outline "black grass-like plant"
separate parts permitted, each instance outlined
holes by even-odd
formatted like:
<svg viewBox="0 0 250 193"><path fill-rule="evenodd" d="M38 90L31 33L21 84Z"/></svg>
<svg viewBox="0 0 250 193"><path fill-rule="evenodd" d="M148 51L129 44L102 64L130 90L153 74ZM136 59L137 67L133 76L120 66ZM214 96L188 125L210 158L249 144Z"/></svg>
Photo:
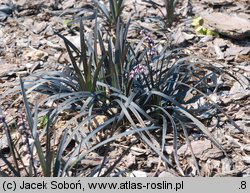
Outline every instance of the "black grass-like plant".
<svg viewBox="0 0 250 193"><path fill-rule="evenodd" d="M108 1L109 5L109 9L105 4L104 6L103 2L97 0L93 0L93 1L96 5L98 8L97 10L101 12L103 17L105 17L107 22L110 27L116 27L117 25L117 24L121 18L121 15L124 8L124 0L110 0Z"/></svg>
<svg viewBox="0 0 250 193"><path fill-rule="evenodd" d="M175 17L175 7L178 1L179 0L164 0L163 3L164 1L164 6L166 10L166 14L163 13L161 9L162 6L156 2L151 0L143 0L148 3L160 13L162 17L162 20L164 24L165 28L171 28L173 24Z"/></svg>
<svg viewBox="0 0 250 193"><path fill-rule="evenodd" d="M166 22L168 27L171 27L173 23L174 19L174 17L175 5L177 1L173 0L164 0L164 4L166 9L167 14L165 18Z"/></svg>
<svg viewBox="0 0 250 193"><path fill-rule="evenodd" d="M112 143L117 142L123 137L133 136L137 139L131 142L129 148L133 147L139 141L145 144L151 154L159 157L159 165L162 161L166 165L166 169L175 168L176 175L185 176L183 169L180 163L177 151L180 145L187 143L192 153L189 136L195 129L206 136L227 156L222 146L204 125L201 110L188 107L193 103L198 101L201 97L206 98L210 109L224 113L235 127L239 128L228 115L208 96L218 88L218 77L225 73L230 74L210 64L189 57L185 57L176 50L167 50L167 45L155 55L150 55L149 51L156 45L151 38L145 40L150 44L141 52L138 47L143 43L132 44L127 39L130 22L124 24L118 20L116 24L116 35L105 40L96 18L96 24L93 33L86 38L82 21L80 19L80 34L81 48L79 49L63 36L58 33L56 34L64 40L71 62L72 66L68 67L72 73L54 71L34 73L24 81L20 80L21 89L27 120L37 153L44 176L91 176L98 173L103 176L115 176L121 157L107 168ZM96 152L102 161L101 165L96 166L91 174L86 174L87 168L80 162L89 156L92 152ZM33 92L37 92L48 97L40 102L39 106L44 108L42 112L38 112L38 103L33 108L33 113L26 97ZM61 130L60 142L57 148L53 149L52 136L56 133L52 131ZM48 122L38 134L38 117L46 115ZM56 121L62 119L66 112L68 116L66 124L61 128L56 128ZM165 144L171 144L173 148L173 154L169 155L165 152ZM46 139L46 149L42 147L40 139L44 135ZM199 167L194 154L192 154L198 174L199 174ZM73 140L77 145L67 150ZM103 147L106 149L104 154L99 153ZM168 141L168 134L172 134L172 140ZM100 116L104 117L104 121L98 121ZM101 50L101 55L97 51L98 46ZM129 150L121 154L122 158ZM15 175L19 175L19 171L15 170ZM211 77L213 77L213 81L211 85ZM50 108L46 107L51 103Z"/></svg>
<svg viewBox="0 0 250 193"><path fill-rule="evenodd" d="M10 150L11 155L13 158L14 163L10 163L6 158L2 152L1 150L0 152L0 156L2 160L6 163L15 176L19 176L20 177L21 175L18 163L18 158L16 153L14 144L11 136L9 127L7 123L6 122L5 116L4 116L2 111L0 108L0 123L4 124L3 125L4 132L7 138L8 143ZM6 176L8 176L9 175L3 172L5 171L1 172L1 175Z"/></svg>

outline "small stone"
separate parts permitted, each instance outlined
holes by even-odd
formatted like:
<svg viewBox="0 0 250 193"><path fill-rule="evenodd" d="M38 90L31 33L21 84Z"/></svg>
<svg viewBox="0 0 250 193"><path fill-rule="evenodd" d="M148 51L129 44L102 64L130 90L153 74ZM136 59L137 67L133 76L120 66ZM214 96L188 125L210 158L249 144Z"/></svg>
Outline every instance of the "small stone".
<svg viewBox="0 0 250 193"><path fill-rule="evenodd" d="M33 32L37 34L38 34L45 30L47 26L47 21L46 23L45 21L40 23L36 22L34 23L34 27Z"/></svg>
<svg viewBox="0 0 250 193"><path fill-rule="evenodd" d="M243 150L248 151L246 152L250 152L250 144L247 144L243 146Z"/></svg>
<svg viewBox="0 0 250 193"><path fill-rule="evenodd" d="M147 177L147 174L145 172L141 171L133 171L130 175L130 177Z"/></svg>
<svg viewBox="0 0 250 193"><path fill-rule="evenodd" d="M202 14L202 18L204 19L204 26L210 28L212 28L212 30L216 31L221 34L229 37L235 39L244 39L250 37L250 21L236 15L230 15L225 13L215 12L214 13L204 14Z"/></svg>
<svg viewBox="0 0 250 193"><path fill-rule="evenodd" d="M227 41L221 38L215 38L214 41L214 45L219 46L217 47L223 48L227 46L229 44L226 42Z"/></svg>
<svg viewBox="0 0 250 193"><path fill-rule="evenodd" d="M32 68L34 64L32 63L26 63L25 66L27 69L31 69Z"/></svg>
<svg viewBox="0 0 250 193"><path fill-rule="evenodd" d="M242 156L242 161L247 164L250 164L250 156L248 155L244 156Z"/></svg>
<svg viewBox="0 0 250 193"><path fill-rule="evenodd" d="M250 47L229 47L225 52L225 56L232 56L245 55L249 53L250 53Z"/></svg>

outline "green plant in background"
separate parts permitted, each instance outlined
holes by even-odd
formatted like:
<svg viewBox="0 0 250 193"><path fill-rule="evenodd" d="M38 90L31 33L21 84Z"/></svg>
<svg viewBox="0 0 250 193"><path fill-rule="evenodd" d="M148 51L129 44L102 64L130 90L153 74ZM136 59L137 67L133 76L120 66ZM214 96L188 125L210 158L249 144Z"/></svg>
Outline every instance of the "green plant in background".
<svg viewBox="0 0 250 193"><path fill-rule="evenodd" d="M65 20L64 19L63 25L68 26L66 27L71 27L72 25L73 24L69 24L73 21L71 20L67 20L69 19Z"/></svg>
<svg viewBox="0 0 250 193"><path fill-rule="evenodd" d="M202 18L203 17L197 16L199 17L194 18L192 22L192 26L194 26L196 34L199 35L205 35L210 36L219 37L219 34L213 30L211 30L207 28L206 29L203 25L204 21Z"/></svg>
<svg viewBox="0 0 250 193"><path fill-rule="evenodd" d="M38 128L44 128L48 122L48 117L46 115L42 115L44 116L41 116L38 118L37 125Z"/></svg>
<svg viewBox="0 0 250 193"><path fill-rule="evenodd" d="M192 26L196 27L201 26L203 25L204 21L201 16L197 16L199 17L195 17L192 22Z"/></svg>

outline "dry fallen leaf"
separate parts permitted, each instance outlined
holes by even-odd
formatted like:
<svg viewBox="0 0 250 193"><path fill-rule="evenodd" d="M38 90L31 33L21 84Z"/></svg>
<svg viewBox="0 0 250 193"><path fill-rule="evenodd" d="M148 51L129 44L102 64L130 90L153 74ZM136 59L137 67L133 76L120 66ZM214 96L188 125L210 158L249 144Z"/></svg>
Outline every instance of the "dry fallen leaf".
<svg viewBox="0 0 250 193"><path fill-rule="evenodd" d="M49 55L45 52L40 50L32 49L27 49L29 50L25 50L24 53L24 58L29 61L34 61L45 60L43 59Z"/></svg>
<svg viewBox="0 0 250 193"><path fill-rule="evenodd" d="M204 152L213 147L212 146L212 145L210 140L206 140L202 141L201 140L197 141L192 141L191 144L192 148L194 153L197 158L200 158ZM188 144L186 144L182 146L178 149L177 153L179 156L183 155L187 156L191 156L191 152L187 145Z"/></svg>

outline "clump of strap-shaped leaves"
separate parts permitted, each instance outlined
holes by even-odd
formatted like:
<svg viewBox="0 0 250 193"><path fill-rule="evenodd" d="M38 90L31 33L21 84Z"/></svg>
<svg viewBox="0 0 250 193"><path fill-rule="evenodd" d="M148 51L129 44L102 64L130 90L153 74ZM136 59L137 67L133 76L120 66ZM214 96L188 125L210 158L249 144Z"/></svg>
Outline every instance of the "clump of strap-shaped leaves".
<svg viewBox="0 0 250 193"><path fill-rule="evenodd" d="M140 51L143 39L137 43L132 44L127 39L130 21L124 24L118 18L116 22L116 32L115 36L104 39L104 32L100 30L97 18L93 33L85 34L82 19L79 20L80 42L80 48L78 48L62 35L57 33L59 37L63 39L72 65L66 68L71 72L60 71L37 72L24 81L20 80L22 94L28 121L34 141L34 146L37 151L44 176L61 176L80 175L86 172L81 163L91 152L97 152L104 147L106 151L103 157L101 164L96 166L87 176L109 176L116 171L117 166L121 160L139 141L145 144L151 153L160 157L159 162L164 162L167 168L174 168L177 175L185 175L177 154L177 150L180 144L179 138L182 134L186 142L192 150L189 139L190 128L195 128L206 135L212 142L226 154L221 146L198 117L197 112L187 108L188 104L198 100L201 96L206 98L211 104L210 108L216 109L227 115L220 107L209 98L208 91L213 91L217 85L216 81L218 76L224 72L220 69L200 61L191 62L193 58L181 58L177 50L168 50L166 45L156 56L148 56L149 49ZM112 143L120 139L132 135L136 136L119 158L104 171L103 169L108 161ZM62 118L65 112L72 115L62 129L61 140L56 151L51 149L51 133L55 132L55 124L58 119ZM51 104L51 108L45 108L39 114L37 104L32 114L27 97L32 92L37 92L48 97L40 102L40 106ZM47 120L40 135L46 135L46 150L42 149L37 132L38 117L45 116ZM164 148L168 142L166 136L171 132L173 137L171 144L173 148L173 155L167 155ZM138 65L144 66L145 71L141 71L135 76L130 76L130 72ZM66 149L73 139L77 144L68 154ZM103 124L97 121L98 116L105 116ZM196 168L199 173L199 164L195 162ZM96 139L102 132L102 140ZM214 81L214 85L210 84L212 76ZM195 155L191 154L195 160Z"/></svg>

